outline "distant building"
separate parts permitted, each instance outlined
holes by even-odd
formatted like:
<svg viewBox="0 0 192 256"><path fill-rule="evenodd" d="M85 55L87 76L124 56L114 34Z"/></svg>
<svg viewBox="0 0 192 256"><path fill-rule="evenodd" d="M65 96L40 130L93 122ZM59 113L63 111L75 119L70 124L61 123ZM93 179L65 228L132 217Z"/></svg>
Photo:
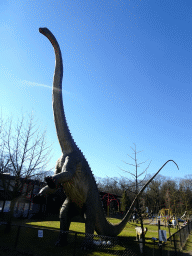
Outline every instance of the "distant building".
<svg viewBox="0 0 192 256"><path fill-rule="evenodd" d="M42 201L42 204L33 204L33 197L38 194L41 188L45 186L46 184L37 180L30 180L32 179L25 180L21 178L24 184L22 188L18 194L18 200L15 205L14 210L14 217L32 218L33 217L43 217L48 213L53 214L59 212L60 205L61 205L65 198L64 192L58 189L57 193L48 196L46 200ZM10 205L13 195L13 190L12 186L14 186L15 182L15 177L8 174L1 174L0 177L0 214L10 211ZM8 185L8 189L4 190L3 181Z"/></svg>
<svg viewBox="0 0 192 256"><path fill-rule="evenodd" d="M48 215L52 215L57 214L59 215L59 211L62 204L66 198L66 197L62 188L55 193L44 198L40 204L33 203L33 197L38 194L41 188L45 186L46 183L31 179L25 180L21 178L23 185L18 195L18 199L15 205L14 210L14 217L29 218L42 218ZM10 174L0 174L0 215L10 210L10 205L13 195L13 191L12 187L15 183L15 177L10 175ZM113 214L119 211L120 201L120 196L103 192L100 192L100 196L104 210L107 214L107 209L109 209L109 214ZM3 180L8 185L8 189L4 190L3 184ZM106 207L109 205L109 208Z"/></svg>

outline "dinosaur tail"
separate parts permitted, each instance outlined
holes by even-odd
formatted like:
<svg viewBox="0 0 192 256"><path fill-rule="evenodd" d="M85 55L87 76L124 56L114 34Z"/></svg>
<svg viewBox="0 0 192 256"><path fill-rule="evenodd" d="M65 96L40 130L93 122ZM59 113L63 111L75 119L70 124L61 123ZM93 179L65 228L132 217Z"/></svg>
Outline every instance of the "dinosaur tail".
<svg viewBox="0 0 192 256"><path fill-rule="evenodd" d="M100 235L110 236L114 236L114 237L121 233L121 232L124 228L129 220L132 213L132 209L136 201L144 190L149 184L156 176L168 162L172 161L177 167L179 169L177 164L172 160L168 160L156 173L143 187L138 194L137 194L130 207L122 221L118 224L112 225L114 224L109 223L106 219L103 212L102 207L103 206L99 207L97 214L96 226L95 228L96 232Z"/></svg>
<svg viewBox="0 0 192 256"><path fill-rule="evenodd" d="M41 33L48 38L52 45L54 49L55 53L55 69L53 83L53 90L52 95L53 109L54 117L56 128L57 136L63 153L64 152L69 153L73 151L75 144L68 127L66 120L63 106L62 91L63 66L62 57L62 56L59 45L56 39L49 29L45 28L39 28L39 32Z"/></svg>

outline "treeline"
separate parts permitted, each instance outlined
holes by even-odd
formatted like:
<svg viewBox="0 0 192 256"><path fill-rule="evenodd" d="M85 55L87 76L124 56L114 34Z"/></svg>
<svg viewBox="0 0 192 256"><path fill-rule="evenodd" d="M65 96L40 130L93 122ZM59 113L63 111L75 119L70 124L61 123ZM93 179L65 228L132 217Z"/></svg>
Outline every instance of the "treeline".
<svg viewBox="0 0 192 256"><path fill-rule="evenodd" d="M139 205L143 212L147 209L145 208L148 207L149 212L154 212L152 213L157 214L162 208L171 209L173 214L178 215L176 216L182 215L186 210L190 215L192 212L192 175L189 175L184 178L171 179L170 177L166 177L159 174L149 185L145 190L139 200ZM125 177L117 178L101 178L97 177L96 179L99 190L105 192L121 196L121 210L126 211L124 210L128 209L135 196L136 189L135 182L128 182ZM145 180L141 182L140 187L146 183L150 178L151 176L148 175Z"/></svg>

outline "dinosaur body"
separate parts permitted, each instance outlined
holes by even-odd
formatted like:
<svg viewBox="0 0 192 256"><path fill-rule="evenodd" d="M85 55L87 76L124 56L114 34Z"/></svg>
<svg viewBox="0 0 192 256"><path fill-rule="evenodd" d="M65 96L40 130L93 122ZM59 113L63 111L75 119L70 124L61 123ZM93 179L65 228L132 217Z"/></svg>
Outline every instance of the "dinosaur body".
<svg viewBox="0 0 192 256"><path fill-rule="evenodd" d="M168 161L161 168L147 183L138 194L124 218L119 224L114 225L108 222L105 217L96 183L93 175L88 163L83 154L77 146L70 133L66 120L63 106L62 95L62 82L63 70L62 57L59 45L53 34L46 28L40 28L39 31L49 39L53 46L55 53L55 70L53 82L53 107L54 119L58 138L62 153L56 165L55 174L51 177L47 177L46 180L48 185L41 190L39 194L43 195L55 192L60 184L63 186L67 198L61 208L60 215L60 229L62 235L62 231L68 231L72 217L78 214L86 216L85 221L85 233L92 234L96 231L98 235L113 236L117 236L124 228L131 215L131 210L137 197L139 196L146 187L165 165ZM67 238L65 237L63 241Z"/></svg>

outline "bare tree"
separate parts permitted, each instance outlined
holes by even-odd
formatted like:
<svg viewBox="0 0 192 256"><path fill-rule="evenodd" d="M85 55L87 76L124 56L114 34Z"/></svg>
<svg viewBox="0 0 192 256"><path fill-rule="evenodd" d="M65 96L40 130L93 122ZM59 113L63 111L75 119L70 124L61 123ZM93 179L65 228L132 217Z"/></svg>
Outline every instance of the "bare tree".
<svg viewBox="0 0 192 256"><path fill-rule="evenodd" d="M127 190L128 191L133 193L136 194L138 193L140 189L144 184L143 182L146 176L146 174L145 175L145 177L141 180L139 180L139 177L146 173L147 173L147 169L149 168L150 162L148 166L148 167L139 174L138 171L138 169L141 165L142 164L147 162L149 160L147 160L144 162L138 163L137 154L143 151L136 151L136 146L134 143L135 147L134 150L131 146L131 148L133 151L134 157L128 155L134 162L134 164L123 161L126 164L134 167L135 169L135 171L133 172L125 170L120 168L123 171L129 174L133 177L133 180L126 178L128 179L131 186L128 187Z"/></svg>
<svg viewBox="0 0 192 256"><path fill-rule="evenodd" d="M3 119L1 113L0 122L0 174L3 173L9 172L8 171L11 164L10 161L9 156L6 151L5 147L5 143L4 139L5 135L6 128L5 130L6 123Z"/></svg>
<svg viewBox="0 0 192 256"><path fill-rule="evenodd" d="M139 175L138 170L138 169L142 164L146 162L147 161L139 163L138 164L137 154L143 151L138 151L136 150L136 146L134 143L135 148L130 147L133 151L134 157L128 155L134 162L134 164L122 161L128 165L132 166L135 168L135 172L133 174L133 172L122 169L121 170L131 175L134 179L134 181L129 179L129 183L133 184L127 188L126 192L128 191L133 193L136 195L137 195L140 189L140 187L143 187L145 178L147 173L147 169L149 168L150 162L146 169L141 172ZM137 198L136 203L136 209L141 222L141 226L143 243L143 249L144 251L145 243L145 237L143 231L143 223L141 211L141 207L139 205L139 201ZM140 178L145 172L145 177L141 180L139 180L139 176ZM145 210L145 207L144 208Z"/></svg>
<svg viewBox="0 0 192 256"><path fill-rule="evenodd" d="M28 178L37 177L43 173L44 173L50 160L50 155L51 149L50 145L47 145L46 138L46 131L40 131L40 127L38 127L35 123L33 115L32 114L27 118L23 116L18 121L13 129L12 119L10 120L7 135L4 141L6 147L7 153L11 163L12 169L11 171L14 176L18 177L22 177L28 179Z"/></svg>
<svg viewBox="0 0 192 256"><path fill-rule="evenodd" d="M10 191L12 191L11 195L12 199L10 209L10 213L11 219L13 214L14 206L22 189L24 184L27 179L41 179L42 176L49 175L53 168L48 169L48 164L50 160L51 146L46 141L46 130L42 131L37 125L32 114L27 116L23 116L17 121L15 125L13 123L13 119L8 119L6 125L6 129L2 126L3 122L1 119L0 125L1 131L0 144L0 180L4 190L9 194ZM14 181L8 184L6 179L6 175L3 175L8 172L14 177Z"/></svg>
<svg viewBox="0 0 192 256"><path fill-rule="evenodd" d="M146 170L149 168L150 162L147 168L139 174L138 172L138 168L145 162L138 163L137 156L138 152L139 153L143 151L136 152L136 145L134 144L135 146L134 150L131 146L131 148L134 152L134 157L128 155L133 161L134 159L134 164L126 163L124 160L123 162L131 166L134 166L135 170L135 173L119 168L123 171L127 173L132 175L133 179L129 179L120 175L122 179L114 178L109 178L108 176L102 180L104 182L101 182L101 178L99 181L99 187L106 190L106 192L110 191L110 193L115 193L120 192L121 195L124 195L124 199L126 197L128 197L122 201L126 202L126 203L133 200L135 196L143 186L144 184L144 180L146 176L141 180L138 178L148 171ZM125 208L129 205L124 205L123 208ZM138 201L137 204L136 208L138 209ZM128 179L128 182L124 181Z"/></svg>

